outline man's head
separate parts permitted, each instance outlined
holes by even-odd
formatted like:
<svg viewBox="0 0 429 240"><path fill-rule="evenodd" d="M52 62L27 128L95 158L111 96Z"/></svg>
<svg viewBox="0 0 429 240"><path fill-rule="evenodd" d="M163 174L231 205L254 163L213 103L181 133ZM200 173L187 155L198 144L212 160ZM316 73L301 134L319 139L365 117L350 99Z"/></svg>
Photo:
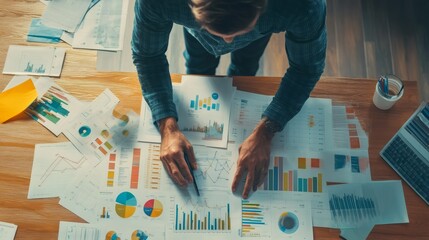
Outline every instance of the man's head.
<svg viewBox="0 0 429 240"><path fill-rule="evenodd" d="M227 42L231 42L234 37L245 33L251 30L254 26L259 16L264 10L268 0L189 0L189 4L194 15L198 23L209 32L223 38Z"/></svg>

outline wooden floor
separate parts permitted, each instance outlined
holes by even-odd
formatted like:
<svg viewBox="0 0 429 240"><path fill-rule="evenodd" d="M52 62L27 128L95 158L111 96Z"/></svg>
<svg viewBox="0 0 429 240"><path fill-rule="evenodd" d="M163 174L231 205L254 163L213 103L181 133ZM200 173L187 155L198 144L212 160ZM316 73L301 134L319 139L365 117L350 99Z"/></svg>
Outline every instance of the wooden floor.
<svg viewBox="0 0 429 240"><path fill-rule="evenodd" d="M327 0L327 19L328 45L325 71L324 76L363 78L377 79L380 74L392 73L405 80L419 81L420 95L423 100L429 101L429 20L425 17L429 11L429 1L425 0ZM262 76L283 76L288 65L284 47L284 33L273 35L261 61L261 65L257 75ZM175 26L171 35L168 55L171 72L180 73L185 73L184 61L182 54L184 47L181 27ZM229 61L229 55L222 57L221 63L218 69L217 74L225 74Z"/></svg>

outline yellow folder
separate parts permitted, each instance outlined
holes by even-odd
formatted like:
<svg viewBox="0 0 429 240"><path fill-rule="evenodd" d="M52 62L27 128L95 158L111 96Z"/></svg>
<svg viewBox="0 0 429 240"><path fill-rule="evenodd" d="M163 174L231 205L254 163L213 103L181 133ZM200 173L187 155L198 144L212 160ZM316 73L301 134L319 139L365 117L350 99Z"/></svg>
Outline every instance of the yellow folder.
<svg viewBox="0 0 429 240"><path fill-rule="evenodd" d="M28 80L12 88L0 93L0 124L6 121L22 112L37 98L37 92L35 87L31 79Z"/></svg>

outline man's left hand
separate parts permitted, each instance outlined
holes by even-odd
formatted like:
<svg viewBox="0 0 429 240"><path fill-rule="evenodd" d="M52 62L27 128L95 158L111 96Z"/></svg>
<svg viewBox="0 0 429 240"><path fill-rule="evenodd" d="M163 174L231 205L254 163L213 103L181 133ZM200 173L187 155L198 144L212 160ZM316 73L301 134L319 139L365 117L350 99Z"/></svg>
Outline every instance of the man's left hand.
<svg viewBox="0 0 429 240"><path fill-rule="evenodd" d="M270 132L264 125L264 120L262 120L256 127L252 133L241 145L239 149L239 156L237 162L237 170L236 170L232 185L232 191L235 192L243 174L247 172L246 180L242 196L245 200L248 198L250 190L256 191L256 190L264 181L267 174L270 160L270 153L271 141L275 133Z"/></svg>

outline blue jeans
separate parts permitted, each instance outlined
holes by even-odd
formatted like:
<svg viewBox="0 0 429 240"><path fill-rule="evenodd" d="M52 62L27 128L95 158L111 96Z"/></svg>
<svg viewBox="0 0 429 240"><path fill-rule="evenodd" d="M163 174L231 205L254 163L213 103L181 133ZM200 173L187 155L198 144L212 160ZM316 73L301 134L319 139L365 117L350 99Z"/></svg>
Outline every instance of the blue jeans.
<svg viewBox="0 0 429 240"><path fill-rule="evenodd" d="M228 76L254 76L259 68L259 61L269 41L271 34L270 34L255 41L243 48L231 52L231 63L227 72ZM218 67L220 58L219 56L215 56L205 50L205 48L190 34L184 29L184 36L186 49L183 54L186 61L186 70L187 74L211 75L215 75L216 69Z"/></svg>

